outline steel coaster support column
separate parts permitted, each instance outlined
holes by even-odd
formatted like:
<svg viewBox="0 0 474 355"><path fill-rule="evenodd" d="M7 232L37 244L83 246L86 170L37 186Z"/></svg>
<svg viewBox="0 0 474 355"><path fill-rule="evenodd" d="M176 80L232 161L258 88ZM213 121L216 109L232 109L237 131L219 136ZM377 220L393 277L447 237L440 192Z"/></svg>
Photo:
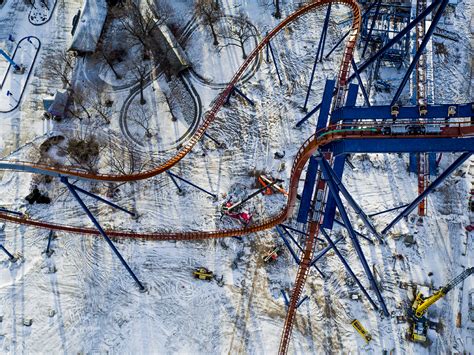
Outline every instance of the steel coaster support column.
<svg viewBox="0 0 474 355"><path fill-rule="evenodd" d="M360 237L364 239L370 243L370 244L374 244L374 242L372 240L361 233L355 230L354 229L355 234ZM347 229L346 225L342 222L336 219L334 219L334 223L335 223L340 226L346 229Z"/></svg>
<svg viewBox="0 0 474 355"><path fill-rule="evenodd" d="M222 145L222 143L221 143L216 139L211 136L206 132L204 132L204 136L211 140L212 141L219 147L223 146Z"/></svg>
<svg viewBox="0 0 474 355"><path fill-rule="evenodd" d="M285 231L291 237L293 241L293 238L289 232L290 230L294 232L298 233L302 235L308 236L309 234L305 232L299 230L284 224L280 224L280 225ZM315 237L315 240L322 241L323 241L321 238Z"/></svg>
<svg viewBox="0 0 474 355"><path fill-rule="evenodd" d="M313 260L310 265L312 266L313 265L333 248L329 245L330 246L325 247ZM334 242L334 244L336 244L343 240L345 238L341 237Z"/></svg>
<svg viewBox="0 0 474 355"><path fill-rule="evenodd" d="M0 212L2 212L16 215L21 217L21 216L25 215L22 212L14 211L1 207L0 208Z"/></svg>
<svg viewBox="0 0 474 355"><path fill-rule="evenodd" d="M321 51L321 49L324 33L327 29L330 11L330 5L328 5L328 8L321 35L319 41L316 54L315 56L315 60L313 66L307 91L303 108L304 111L308 110L307 109L307 105L310 93L314 78L314 76L317 64Z"/></svg>
<svg viewBox="0 0 474 355"><path fill-rule="evenodd" d="M336 174L332 169L326 159L321 158L322 169L325 176L330 179L337 189L337 191L335 190L336 195L340 191L345 198L356 213L363 221L365 225L377 238L381 243L385 243L382 238L377 231L365 213L356 202L348 191L345 187L342 182Z"/></svg>
<svg viewBox="0 0 474 355"><path fill-rule="evenodd" d="M362 92L366 106L370 107L371 106L370 104L368 95L359 73L355 62L353 58L351 61L351 62L354 72L356 76Z"/></svg>
<svg viewBox="0 0 474 355"><path fill-rule="evenodd" d="M10 261L15 261L16 259L1 243L0 245L0 249L3 250L8 257Z"/></svg>
<svg viewBox="0 0 474 355"><path fill-rule="evenodd" d="M279 228L279 226L276 226L278 232L284 241L287 247L298 265L300 264L300 260L284 235ZM282 225L282 227L285 232L291 239L296 245L301 252L304 252L303 248L297 242L289 232ZM326 276L316 265L312 265L319 273L324 280Z"/></svg>
<svg viewBox="0 0 474 355"><path fill-rule="evenodd" d="M334 89L335 85L335 80L326 80L326 82L321 103L312 110L296 124L296 128L300 126L307 120L318 110L321 108L317 124L317 131L320 129L325 127L327 123L327 117L328 117L333 95L336 93ZM323 121L325 117L326 121L324 123Z"/></svg>
<svg viewBox="0 0 474 355"><path fill-rule="evenodd" d="M0 55L1 55L13 66L15 70L19 70L21 69L19 65L14 62L13 60L4 50L0 49Z"/></svg>
<svg viewBox="0 0 474 355"><path fill-rule="evenodd" d="M106 241L114 253L131 276L137 284L141 291L145 291L145 288L134 273L122 256L108 236L99 223L82 200L79 195L76 191L74 186L70 184L66 177L61 177L61 182L64 183L70 192L77 201L102 236Z"/></svg>
<svg viewBox="0 0 474 355"><path fill-rule="evenodd" d="M310 211L312 197L315 186L316 179L318 170L318 162L314 157L310 157L308 165L302 193L300 201L300 205L298 210L297 221L301 223L307 223L309 211Z"/></svg>
<svg viewBox="0 0 474 355"><path fill-rule="evenodd" d="M360 281L355 274L352 269L343 256L335 244L331 239L326 230L322 228L321 232L331 247L333 249L348 272L357 284L367 299L371 304L375 310L379 310L379 308Z"/></svg>
<svg viewBox="0 0 474 355"><path fill-rule="evenodd" d="M348 30L344 35L333 47L330 51L325 57L326 60L332 53L333 53L346 37L350 34L351 30ZM363 19L368 15L370 11L376 4L374 1L362 15L362 19Z"/></svg>
<svg viewBox="0 0 474 355"><path fill-rule="evenodd" d="M442 1L435 15L429 28L423 38L422 42L419 47L407 71L392 100L391 105L396 104L407 82L410 77L412 72L416 65L431 37L446 7L450 0L442 0Z"/></svg>
<svg viewBox="0 0 474 355"><path fill-rule="evenodd" d="M323 58L324 49L326 41L329 21L331 10L331 3L329 3L328 8L326 14L325 20L323 26L323 31L322 35L323 41L322 39L322 44L320 52L320 60L318 61L322 62Z"/></svg>
<svg viewBox="0 0 474 355"><path fill-rule="evenodd" d="M437 167L436 158L437 160L436 153L434 152L430 152L429 154L428 152L429 168L429 173L431 176L435 176L437 173Z"/></svg>
<svg viewBox="0 0 474 355"><path fill-rule="evenodd" d="M397 223L403 218L409 215L410 212L430 193L444 181L450 174L460 166L471 156L472 152L464 153L457 159L426 188L426 190L415 199L396 217L389 223L381 233L383 236Z"/></svg>
<svg viewBox="0 0 474 355"><path fill-rule="evenodd" d="M271 43L270 40L267 45L267 49L268 47L270 49L271 57L272 55L272 60L274 64L279 81L280 87L282 84L282 82L280 74L278 67L273 50L273 46L272 48Z"/></svg>
<svg viewBox="0 0 474 355"><path fill-rule="evenodd" d="M337 187L331 177L329 173L325 168L325 165L321 165L324 174L327 179L327 183L330 191L334 198L338 209L345 224L355 250L360 260L365 272L374 291L379 301L381 307L385 316L389 316L388 310L382 295L378 287L375 279L366 259L355 233L349 218L342 202L339 196Z"/></svg>
<svg viewBox="0 0 474 355"><path fill-rule="evenodd" d="M291 246L289 242L281 231L278 225L275 228L280 236L283 240L286 246L290 252L298 266L300 264L300 260L298 256L296 254L294 250ZM299 246L298 243L297 245Z"/></svg>
<svg viewBox="0 0 474 355"><path fill-rule="evenodd" d="M168 171L166 171L166 172L171 179L173 183L176 187L178 189L178 193L181 194L185 193L184 192L180 187L173 175Z"/></svg>
<svg viewBox="0 0 474 355"><path fill-rule="evenodd" d="M310 296L306 295L297 303L296 308L297 310L303 302L309 299L309 297Z"/></svg>
<svg viewBox="0 0 474 355"><path fill-rule="evenodd" d="M126 213L134 217L136 216L136 214L122 207L121 207L116 204L101 197L81 188L75 185L69 185L76 190L86 195L106 204L110 206Z"/></svg>
<svg viewBox="0 0 474 355"><path fill-rule="evenodd" d="M188 180L185 179L173 173L169 172L168 173L170 176L180 180L190 185L207 194L211 196L215 199L217 199L217 195L210 192L196 185Z"/></svg>
<svg viewBox="0 0 474 355"><path fill-rule="evenodd" d="M51 243L53 236L53 230L50 230L48 238L47 249L46 247L45 253L49 256L51 255L53 251L51 250L50 245L51 247Z"/></svg>
<svg viewBox="0 0 474 355"><path fill-rule="evenodd" d="M422 12L411 22L376 53L370 58L366 61L363 64L359 65L358 72L360 73L373 63L390 48L401 39L422 20L430 13L432 12L437 5L446 0L435 0ZM353 74L349 77L348 82L349 82L355 78L355 74Z"/></svg>
<svg viewBox="0 0 474 355"><path fill-rule="evenodd" d="M370 217L373 217L378 215L386 213L403 208L409 205L410 204L405 204L400 206L388 209L378 212L367 215Z"/></svg>
<svg viewBox="0 0 474 355"><path fill-rule="evenodd" d="M380 9L382 0L378 0L376 3L377 5L374 16L371 23L364 46L362 53L362 58L365 56L366 50L368 46L368 44L371 39L372 32L375 25L375 23L379 14Z"/></svg>
<svg viewBox="0 0 474 355"><path fill-rule="evenodd" d="M285 304L288 308L289 305L289 300L287 296L285 291L282 288L281 292L283 296Z"/></svg>
<svg viewBox="0 0 474 355"><path fill-rule="evenodd" d="M246 100L251 106L254 106L255 105L253 101L240 90L236 87L234 86L233 90Z"/></svg>

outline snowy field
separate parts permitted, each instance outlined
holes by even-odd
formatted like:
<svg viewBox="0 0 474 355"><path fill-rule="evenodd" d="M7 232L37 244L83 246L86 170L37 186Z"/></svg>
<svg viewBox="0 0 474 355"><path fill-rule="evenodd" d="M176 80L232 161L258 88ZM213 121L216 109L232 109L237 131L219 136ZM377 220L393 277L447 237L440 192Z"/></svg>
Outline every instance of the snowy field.
<svg viewBox="0 0 474 355"><path fill-rule="evenodd" d="M237 238L188 242L163 242L123 239L113 241L148 290L142 294L102 238L56 232L50 258L44 252L49 232L1 222L0 241L11 253L21 253L22 259L14 264L0 254L0 353L276 354L287 310L280 290L291 292L297 268L288 250L273 264L264 264L262 256L280 242L275 229ZM49 75L50 60L70 47L72 19L82 5L81 0L58 0L50 21L40 26L29 23L30 6L22 0L9 0L0 10L0 47L12 54L17 43L7 40L10 34L17 40L34 34L42 44L19 108L0 115L0 155L3 159L70 164L60 143L43 156L40 149L47 137L60 135L70 138L96 134L101 148L96 169L105 173L131 169L129 157L138 157L140 167L151 167L173 155L177 147L188 139L222 88L244 60L240 47L224 44L216 51L210 31L194 14L192 1L168 0L173 12L169 20L181 30L179 39L193 67L178 78L158 75L144 85L145 105L141 105L137 79L126 64L142 54L132 44L126 60L116 68L122 76L119 80L99 56L76 60L71 80L92 98L88 103L92 108L97 99L113 102L102 114L94 110L91 118L68 117L60 122L44 119L43 99L64 88L60 78ZM255 103L254 107L235 95L206 133L226 146L220 147L206 136L172 171L220 197L216 200L193 187L179 183L185 195L178 194L169 176L163 174L148 180L119 185L79 181L77 185L106 197L113 190L113 202L138 212L138 220L87 198L83 199L106 229L144 231L215 230L238 226L238 221L220 216L219 207L230 190L255 191L257 172L264 172L288 184L292 163L299 146L315 131L315 117L298 129L293 127L303 116L302 108L326 9L322 8L294 22L271 42L283 82L280 87L273 62L262 52L239 86ZM413 297L414 287L400 288L400 283L418 284L439 288L465 268L474 266L474 241L464 227L470 223L468 198L474 176L474 159L469 160L428 197L428 215L420 224L415 213L395 226L384 245L360 242L379 283L392 317L383 317L371 307L332 251L317 263L327 276L324 280L313 268L302 293L311 297L298 309L290 347L290 354L372 353L416 354L474 353L474 322L468 319L468 294L474 290L474 276L429 309L429 318L442 324L440 332L429 330L430 348L406 341L407 323L397 323L396 316L404 315ZM344 184L368 214L410 202L417 194L417 176L408 173L408 155L356 154L351 157L353 169L346 165ZM0 206L29 213L30 218L76 226L92 226L86 216L61 182L27 174L0 170ZM462 0L442 21L440 27L457 32L463 40L456 42L434 36L434 41L446 45L447 52L433 54L436 103L472 101L472 0ZM223 0L222 32L241 13L246 14L253 36L244 44L247 55L263 36L278 23L271 0ZM312 108L320 102L325 80L337 77L342 49L318 65L308 107ZM248 206L257 221L278 213L285 204L285 196L258 196ZM368 290L369 284L347 234L337 226L330 235L345 237L338 246ZM347 31L347 25L337 25L350 14L345 7L334 6L327 39L327 51ZM50 205L28 205L24 198L35 184L53 200ZM192 270L203 265L223 279L224 285L192 279ZM374 339L367 345L349 323L357 317ZM406 69L382 69L382 74L395 87ZM370 96L372 104L389 104L390 95L372 89ZM373 217L375 226L381 231L395 216L394 212ZM299 1L282 1L282 19L298 8ZM349 208L355 228L366 236L370 234ZM451 154L443 154L440 172L457 158ZM0 108L12 101L1 89ZM415 244L407 245L402 235L414 235ZM7 63L0 61L0 80L6 73ZM460 329L455 325L458 311L463 316ZM147 119L146 127L136 123L138 116ZM151 63L143 62L144 69L151 71ZM284 153L283 159L275 159L275 152ZM318 251L327 246L323 243L316 243ZM294 220L288 224L302 229ZM23 324L32 318L31 327Z"/></svg>

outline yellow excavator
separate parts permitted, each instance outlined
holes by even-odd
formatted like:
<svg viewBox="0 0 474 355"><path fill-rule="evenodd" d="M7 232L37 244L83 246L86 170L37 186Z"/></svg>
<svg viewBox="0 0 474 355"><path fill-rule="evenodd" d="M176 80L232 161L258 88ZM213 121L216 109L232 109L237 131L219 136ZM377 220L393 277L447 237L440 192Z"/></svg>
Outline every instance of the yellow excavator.
<svg viewBox="0 0 474 355"><path fill-rule="evenodd" d="M418 292L409 313L409 318L411 322L410 329L410 340L417 342L426 342L427 340L428 321L425 316L425 314L429 307L442 298L452 289L472 274L474 273L474 266L465 270L446 285L434 293L434 294L425 298L421 292Z"/></svg>

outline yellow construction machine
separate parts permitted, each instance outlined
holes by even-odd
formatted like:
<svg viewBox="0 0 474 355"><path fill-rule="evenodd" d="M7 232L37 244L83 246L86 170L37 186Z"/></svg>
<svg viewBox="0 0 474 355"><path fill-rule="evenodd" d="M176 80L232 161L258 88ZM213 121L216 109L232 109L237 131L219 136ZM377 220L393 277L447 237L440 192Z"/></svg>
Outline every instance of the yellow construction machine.
<svg viewBox="0 0 474 355"><path fill-rule="evenodd" d="M426 297L420 292L418 292L409 312L410 327L409 336L410 340L417 342L427 342L427 337L428 325L429 321L426 319L425 315L429 307L442 298L452 289L472 274L474 273L474 267L472 267L467 269L449 282L448 284L437 291L430 296Z"/></svg>

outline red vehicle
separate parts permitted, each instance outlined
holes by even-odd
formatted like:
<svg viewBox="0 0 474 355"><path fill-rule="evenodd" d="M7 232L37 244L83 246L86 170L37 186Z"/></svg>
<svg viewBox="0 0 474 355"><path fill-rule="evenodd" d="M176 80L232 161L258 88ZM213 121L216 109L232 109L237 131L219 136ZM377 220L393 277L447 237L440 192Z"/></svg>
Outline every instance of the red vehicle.
<svg viewBox="0 0 474 355"><path fill-rule="evenodd" d="M222 214L230 217L236 219L246 226L249 225L252 219L252 215L251 213L247 211L243 211L239 212L231 210L233 204L230 199L224 205L222 209Z"/></svg>

